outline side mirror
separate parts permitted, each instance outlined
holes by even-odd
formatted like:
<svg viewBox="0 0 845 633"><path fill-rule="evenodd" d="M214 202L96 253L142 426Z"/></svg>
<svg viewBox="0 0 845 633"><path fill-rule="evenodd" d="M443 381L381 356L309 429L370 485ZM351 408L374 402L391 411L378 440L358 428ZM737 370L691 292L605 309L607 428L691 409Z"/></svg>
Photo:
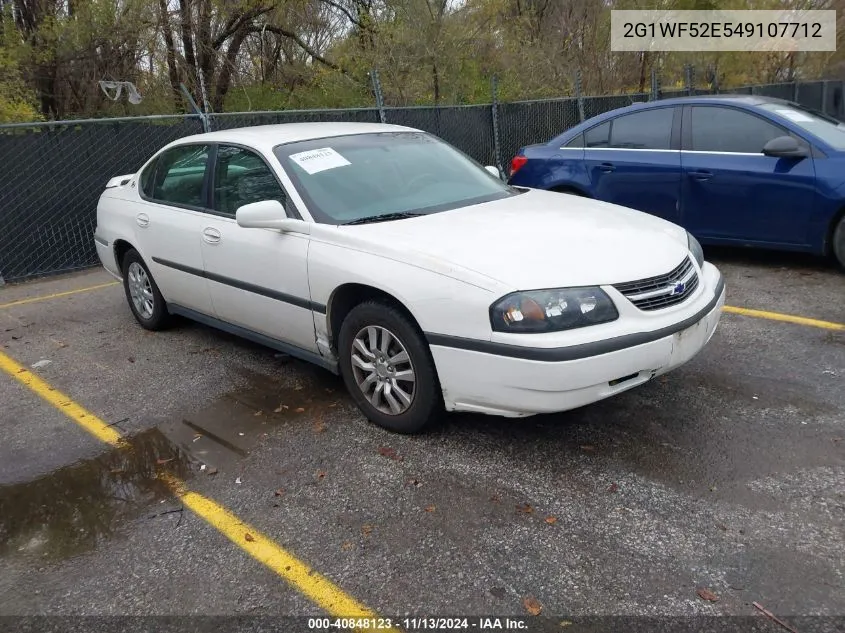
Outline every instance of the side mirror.
<svg viewBox="0 0 845 633"><path fill-rule="evenodd" d="M790 136L782 136L770 140L763 148L762 153L767 156L776 157L781 157L802 158L808 156L808 152L806 148L800 145L794 137Z"/></svg>
<svg viewBox="0 0 845 633"><path fill-rule="evenodd" d="M502 176L498 168L497 167L488 165L489 166L484 166L486 170L497 178L501 180Z"/></svg>
<svg viewBox="0 0 845 633"><path fill-rule="evenodd" d="M292 232L310 234L311 224L305 221L288 217L282 204L276 200L264 200L239 207L236 212L236 220L239 226L246 228L265 228L279 230L285 232Z"/></svg>

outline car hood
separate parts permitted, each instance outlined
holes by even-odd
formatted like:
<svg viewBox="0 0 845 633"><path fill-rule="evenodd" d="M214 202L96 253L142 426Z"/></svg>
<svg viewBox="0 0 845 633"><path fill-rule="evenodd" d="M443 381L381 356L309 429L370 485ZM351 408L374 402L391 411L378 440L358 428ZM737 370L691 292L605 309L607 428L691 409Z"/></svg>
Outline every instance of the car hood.
<svg viewBox="0 0 845 633"><path fill-rule="evenodd" d="M471 271L519 290L570 286L612 284L668 273L688 254L686 231L670 222L623 207L576 196L537 190L530 191L501 200L415 218L362 225L336 227L337 235L349 238L368 251L429 268L432 260Z"/></svg>

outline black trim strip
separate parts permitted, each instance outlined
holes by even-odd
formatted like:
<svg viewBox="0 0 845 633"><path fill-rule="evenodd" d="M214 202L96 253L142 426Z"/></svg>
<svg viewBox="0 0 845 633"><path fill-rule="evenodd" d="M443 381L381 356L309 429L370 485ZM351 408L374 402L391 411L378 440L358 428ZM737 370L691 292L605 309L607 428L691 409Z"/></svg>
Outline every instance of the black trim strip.
<svg viewBox="0 0 845 633"><path fill-rule="evenodd" d="M186 266L178 263L154 257L152 259L155 263L226 285L273 299L323 314L327 313L327 307L322 304L298 297L231 278Z"/></svg>
<svg viewBox="0 0 845 633"><path fill-rule="evenodd" d="M265 346L288 354L292 356L315 364L336 374L340 373L337 362L328 359L318 354L275 339L259 333L175 304L167 303L168 311L179 315Z"/></svg>
<svg viewBox="0 0 845 633"><path fill-rule="evenodd" d="M95 235L94 238L95 241L100 244L107 247L109 244L109 242Z"/></svg>
<svg viewBox="0 0 845 633"><path fill-rule="evenodd" d="M725 285L720 274L713 297L706 306L693 315L682 321L654 331L633 333L603 340L558 348L545 348L527 347L433 333L425 333L429 344L519 359L549 362L556 362L577 360L609 353L655 341L690 327L699 321L715 307L719 300Z"/></svg>

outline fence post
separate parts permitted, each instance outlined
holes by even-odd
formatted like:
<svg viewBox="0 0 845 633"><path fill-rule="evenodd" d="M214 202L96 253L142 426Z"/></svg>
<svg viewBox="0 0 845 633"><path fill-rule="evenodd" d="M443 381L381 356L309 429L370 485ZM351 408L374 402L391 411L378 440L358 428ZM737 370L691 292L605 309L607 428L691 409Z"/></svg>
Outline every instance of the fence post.
<svg viewBox="0 0 845 633"><path fill-rule="evenodd" d="M575 75L575 91L579 116L579 122L584 122L585 118L584 102L582 92L582 78L580 69L577 69Z"/></svg>
<svg viewBox="0 0 845 633"><path fill-rule="evenodd" d="M828 81L823 79L822 84L822 91L821 100L822 104L821 111L826 114L829 114L828 109Z"/></svg>
<svg viewBox="0 0 845 633"><path fill-rule="evenodd" d="M370 73L374 93L381 123L386 123L387 121L384 105L382 89L377 69L374 68Z"/></svg>
<svg viewBox="0 0 845 633"><path fill-rule="evenodd" d="M799 81L797 80L793 80L793 88L792 101L795 103L799 103L798 98L799 100Z"/></svg>
<svg viewBox="0 0 845 633"><path fill-rule="evenodd" d="M684 69L685 73L685 77L686 91L688 96L694 96L694 68L692 64L685 64Z"/></svg>
<svg viewBox="0 0 845 633"><path fill-rule="evenodd" d="M719 78L718 65L713 69L712 73L711 92L714 94L720 94Z"/></svg>
<svg viewBox="0 0 845 633"><path fill-rule="evenodd" d="M650 90L649 101L655 101L660 99L660 94L659 81L658 74L656 68L652 67L651 69L650 86Z"/></svg>
<svg viewBox="0 0 845 633"><path fill-rule="evenodd" d="M491 108L492 114L492 126L494 149L494 157L496 166L501 176L505 174L501 158L501 150L499 134L498 99L498 77L494 74L491 79L491 90L492 104Z"/></svg>
<svg viewBox="0 0 845 633"><path fill-rule="evenodd" d="M185 83L180 83L180 88L182 92L195 114L199 116L203 127L203 132L210 132L211 128L207 113L201 110L184 84Z"/></svg>

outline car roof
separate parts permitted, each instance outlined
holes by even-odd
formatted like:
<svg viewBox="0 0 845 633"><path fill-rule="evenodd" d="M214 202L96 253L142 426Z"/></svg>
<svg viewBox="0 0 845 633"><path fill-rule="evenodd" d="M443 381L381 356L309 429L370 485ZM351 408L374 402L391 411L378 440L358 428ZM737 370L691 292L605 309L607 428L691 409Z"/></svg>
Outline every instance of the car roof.
<svg viewBox="0 0 845 633"><path fill-rule="evenodd" d="M406 131L420 131L409 127L385 124L349 122L309 122L253 126L221 130L184 137L170 144L171 146L186 143L229 143L240 144L270 152L277 145L286 143L346 135Z"/></svg>

